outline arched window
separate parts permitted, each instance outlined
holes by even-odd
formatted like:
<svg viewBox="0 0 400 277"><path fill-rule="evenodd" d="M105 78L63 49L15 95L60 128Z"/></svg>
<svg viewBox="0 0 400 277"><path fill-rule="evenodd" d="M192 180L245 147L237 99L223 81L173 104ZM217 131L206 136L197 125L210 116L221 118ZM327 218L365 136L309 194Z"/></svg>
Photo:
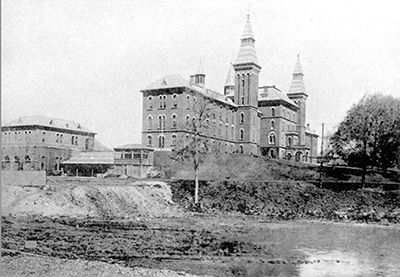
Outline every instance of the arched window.
<svg viewBox="0 0 400 277"><path fill-rule="evenodd" d="M176 146L177 138L178 137L174 134L170 137L172 138L171 142L171 146Z"/></svg>
<svg viewBox="0 0 400 277"><path fill-rule="evenodd" d="M71 138L71 144L74 145L75 143L75 138L73 135Z"/></svg>
<svg viewBox="0 0 400 277"><path fill-rule="evenodd" d="M148 129L152 129L153 122L152 119L153 119L151 115L149 115L147 119L148 119Z"/></svg>
<svg viewBox="0 0 400 277"><path fill-rule="evenodd" d="M4 157L5 163L10 163L10 159L9 156L6 156Z"/></svg>
<svg viewBox="0 0 400 277"><path fill-rule="evenodd" d="M271 149L270 151L270 155L272 158L276 158L276 153L274 149Z"/></svg>
<svg viewBox="0 0 400 277"><path fill-rule="evenodd" d="M177 126L177 115L175 114L173 115L172 116L172 128L176 128Z"/></svg>
<svg viewBox="0 0 400 277"><path fill-rule="evenodd" d="M188 129L190 122L190 117L188 114L186 117L186 126Z"/></svg>
<svg viewBox="0 0 400 277"><path fill-rule="evenodd" d="M173 108L177 108L178 104L177 99L177 95L175 94L172 96L173 100Z"/></svg>
<svg viewBox="0 0 400 277"><path fill-rule="evenodd" d="M240 141L243 141L244 137L244 133L243 129L240 129Z"/></svg>
<svg viewBox="0 0 400 277"><path fill-rule="evenodd" d="M166 124L165 126L166 122L165 124L166 118L166 117L164 114L162 117L162 129L165 129Z"/></svg>
<svg viewBox="0 0 400 277"><path fill-rule="evenodd" d="M161 109L165 109L166 107L166 96L164 95L160 95L159 97L160 101L159 108Z"/></svg>
<svg viewBox="0 0 400 277"><path fill-rule="evenodd" d="M309 154L310 153L306 152L304 157L304 161L307 162L308 162L308 156Z"/></svg>
<svg viewBox="0 0 400 277"><path fill-rule="evenodd" d="M164 148L165 138L164 136L159 136L159 148L162 148L160 149Z"/></svg>
<svg viewBox="0 0 400 277"><path fill-rule="evenodd" d="M162 129L162 128L163 124L162 126L163 120L162 122L162 117L160 114L158 117L158 122L159 120L158 125L158 129Z"/></svg>
<svg viewBox="0 0 400 277"><path fill-rule="evenodd" d="M30 163L31 161L30 157L31 156L27 155L26 154L24 162L26 163Z"/></svg>
<svg viewBox="0 0 400 277"><path fill-rule="evenodd" d="M59 143L59 134L56 134L56 143Z"/></svg>
<svg viewBox="0 0 400 277"><path fill-rule="evenodd" d="M218 133L221 138L222 136L222 130L223 126L222 128L222 122L220 122L219 127Z"/></svg>
<svg viewBox="0 0 400 277"><path fill-rule="evenodd" d="M234 126L232 126L231 129L231 135L232 141L235 137L234 136Z"/></svg>
<svg viewBox="0 0 400 277"><path fill-rule="evenodd" d="M292 145L292 138L290 137L288 137L288 146L291 147Z"/></svg>
<svg viewBox="0 0 400 277"><path fill-rule="evenodd" d="M273 120L271 120L271 130L274 130L275 128L275 121Z"/></svg>
<svg viewBox="0 0 400 277"><path fill-rule="evenodd" d="M276 143L276 137L274 133L270 133L269 136L269 144L275 145Z"/></svg>
<svg viewBox="0 0 400 277"><path fill-rule="evenodd" d="M296 152L295 156L295 160L296 162L300 162L301 158L301 152Z"/></svg>
<svg viewBox="0 0 400 277"><path fill-rule="evenodd" d="M60 143L63 143L63 134L61 134L60 137Z"/></svg>
<svg viewBox="0 0 400 277"><path fill-rule="evenodd" d="M241 100L242 105L244 105L244 97L242 95Z"/></svg>
<svg viewBox="0 0 400 277"><path fill-rule="evenodd" d="M152 145L152 137L153 136L149 135L147 137L147 145L151 147Z"/></svg>
<svg viewBox="0 0 400 277"><path fill-rule="evenodd" d="M240 124L243 124L244 120L244 113L240 113Z"/></svg>
<svg viewBox="0 0 400 277"><path fill-rule="evenodd" d="M88 138L86 138L85 143L85 149L86 151L90 150L90 139Z"/></svg>
<svg viewBox="0 0 400 277"><path fill-rule="evenodd" d="M275 108L271 108L271 116L274 117L275 117Z"/></svg>
<svg viewBox="0 0 400 277"><path fill-rule="evenodd" d="M43 156L41 158L41 170L45 170L45 166L46 158L47 157Z"/></svg>
<svg viewBox="0 0 400 277"><path fill-rule="evenodd" d="M75 139L75 145L78 145L78 136L76 136Z"/></svg>
<svg viewBox="0 0 400 277"><path fill-rule="evenodd" d="M243 152L243 147L241 144L239 147L239 153L242 154L243 154L244 150Z"/></svg>
<svg viewBox="0 0 400 277"><path fill-rule="evenodd" d="M292 157L291 153L288 153L287 155L287 159L290 160L291 160Z"/></svg>
<svg viewBox="0 0 400 277"><path fill-rule="evenodd" d="M152 96L149 96L148 99L148 109L152 109L153 107L153 100Z"/></svg>

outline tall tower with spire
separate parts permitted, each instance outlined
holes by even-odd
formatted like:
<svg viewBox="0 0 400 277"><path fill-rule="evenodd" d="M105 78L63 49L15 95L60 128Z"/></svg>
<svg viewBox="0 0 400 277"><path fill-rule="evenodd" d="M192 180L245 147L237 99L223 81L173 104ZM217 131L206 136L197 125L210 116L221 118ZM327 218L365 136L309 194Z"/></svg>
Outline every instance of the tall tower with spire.
<svg viewBox="0 0 400 277"><path fill-rule="evenodd" d="M299 108L298 115L297 124L297 130L299 134L299 145L305 145L306 143L305 135L306 127L306 101L308 96L306 93L303 77L304 76L300 62L300 58L298 54L297 60L293 74L291 86L287 94L289 98L295 102Z"/></svg>
<svg viewBox="0 0 400 277"><path fill-rule="evenodd" d="M240 152L242 148L244 152L253 153L259 142L259 135L260 121L258 113L258 78L261 68L258 61L255 49L255 40L250 21L250 16L247 14L247 19L241 40L241 43L238 55L233 64L233 67L235 76L234 99L235 104L238 105L237 135L237 139L243 148L239 147Z"/></svg>

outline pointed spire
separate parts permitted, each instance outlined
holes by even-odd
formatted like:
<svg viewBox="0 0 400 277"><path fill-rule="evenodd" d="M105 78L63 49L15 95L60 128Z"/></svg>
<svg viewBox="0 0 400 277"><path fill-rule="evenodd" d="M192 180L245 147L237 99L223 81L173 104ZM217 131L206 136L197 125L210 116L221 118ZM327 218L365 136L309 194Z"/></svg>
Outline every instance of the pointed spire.
<svg viewBox="0 0 400 277"><path fill-rule="evenodd" d="M293 74L303 74L301 65L300 60L300 58L298 54L297 56L297 60L295 68Z"/></svg>
<svg viewBox="0 0 400 277"><path fill-rule="evenodd" d="M234 70L231 62L229 69L227 77L225 84L225 87L231 87L235 86L235 77Z"/></svg>
<svg viewBox="0 0 400 277"><path fill-rule="evenodd" d="M242 37L240 38L242 39L246 39L250 38L254 40L255 40L254 37L250 20L250 16L248 13L247 18L247 20L245 26Z"/></svg>
<svg viewBox="0 0 400 277"><path fill-rule="evenodd" d="M234 63L234 65L243 64L253 63L254 64L261 68L259 65L254 45L255 41L254 35L252 29L249 15L247 15L247 19L241 40L241 44L238 55Z"/></svg>
<svg viewBox="0 0 400 277"><path fill-rule="evenodd" d="M301 66L300 59L299 55L297 55L297 59L294 71L293 72L292 83L290 88L288 94L297 94L299 93L306 94L305 87L303 79L303 72Z"/></svg>

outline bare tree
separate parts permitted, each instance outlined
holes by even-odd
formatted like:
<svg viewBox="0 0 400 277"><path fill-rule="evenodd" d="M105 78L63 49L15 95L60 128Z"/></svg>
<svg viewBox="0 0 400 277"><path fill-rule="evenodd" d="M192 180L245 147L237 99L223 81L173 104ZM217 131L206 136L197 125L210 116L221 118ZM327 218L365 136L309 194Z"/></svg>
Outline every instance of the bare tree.
<svg viewBox="0 0 400 277"><path fill-rule="evenodd" d="M178 144L177 148L175 150L175 156L177 160L193 159L193 166L195 174L195 204L198 204L199 178L198 173L200 164L203 162L204 155L210 150L210 144L209 139L211 135L213 127L210 120L214 114L214 106L210 99L199 93L195 93L188 103L190 112L192 117L187 120L184 127L188 131L188 136L181 139Z"/></svg>

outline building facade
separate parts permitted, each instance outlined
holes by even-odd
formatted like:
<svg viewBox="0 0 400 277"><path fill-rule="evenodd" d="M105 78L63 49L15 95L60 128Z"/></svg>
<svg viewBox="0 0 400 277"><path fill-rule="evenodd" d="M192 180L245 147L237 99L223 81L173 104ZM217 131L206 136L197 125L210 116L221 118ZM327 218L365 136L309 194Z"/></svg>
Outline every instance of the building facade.
<svg viewBox="0 0 400 277"><path fill-rule="evenodd" d="M194 116L192 107L196 97L200 97L210 102L213 107L213 113L208 119L213 129L207 136L211 142L226 152L230 152L270 156L271 157L306 162L316 161L318 136L306 125L306 101L308 96L305 89L300 61L298 57L292 79L292 85L286 94L274 86L260 86L258 81L261 67L258 61L255 49L255 40L250 21L249 15L240 42L240 46L237 58L230 67L224 88L223 94L207 89L205 83L205 74L201 64L196 73L187 80L178 75L168 75L157 80L141 91L143 95L143 117L142 144L159 149L169 150L175 148L178 141L193 134L185 127Z"/></svg>
<svg viewBox="0 0 400 277"><path fill-rule="evenodd" d="M18 120L7 123L2 126L2 169L7 170L44 170L49 174L60 171L62 162L83 151L92 151L94 146L96 133L85 128L78 123L71 121L40 116L30 116L28 117L20 117Z"/></svg>

